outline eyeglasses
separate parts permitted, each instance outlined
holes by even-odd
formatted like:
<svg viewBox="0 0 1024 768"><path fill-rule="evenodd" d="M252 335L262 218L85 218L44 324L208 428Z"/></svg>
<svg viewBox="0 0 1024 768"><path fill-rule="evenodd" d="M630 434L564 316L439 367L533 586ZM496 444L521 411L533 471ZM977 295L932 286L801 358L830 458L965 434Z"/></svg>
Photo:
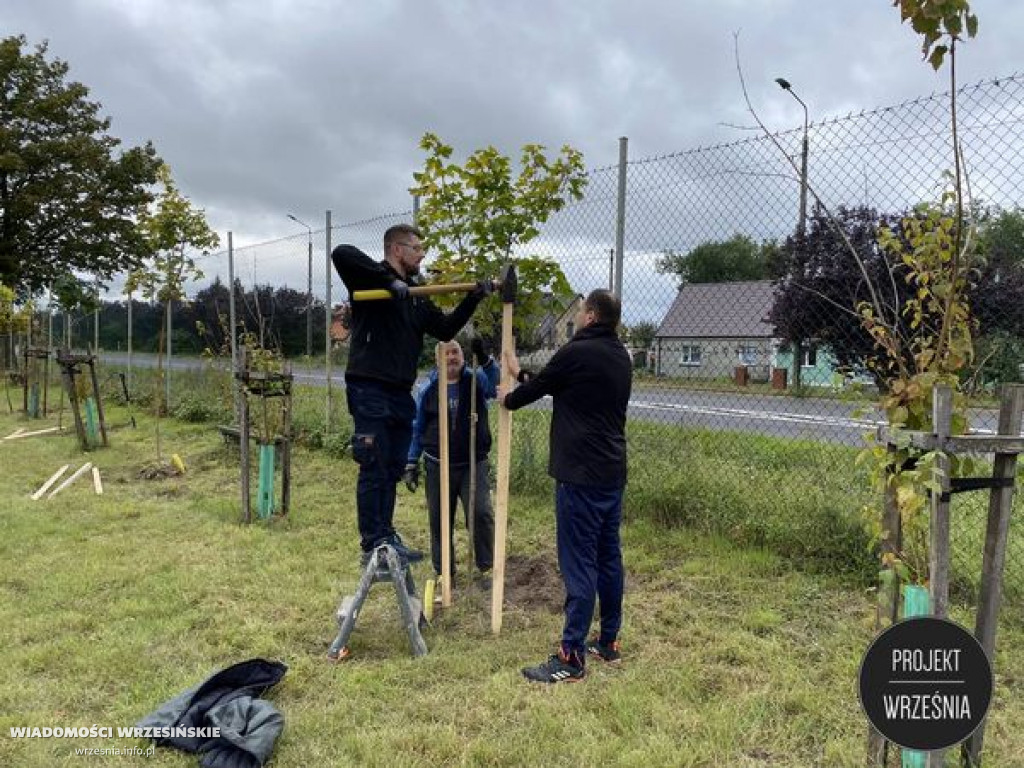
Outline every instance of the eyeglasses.
<svg viewBox="0 0 1024 768"><path fill-rule="evenodd" d="M395 245L407 247L418 253L424 253L426 248L421 244L414 244L403 242L396 242Z"/></svg>

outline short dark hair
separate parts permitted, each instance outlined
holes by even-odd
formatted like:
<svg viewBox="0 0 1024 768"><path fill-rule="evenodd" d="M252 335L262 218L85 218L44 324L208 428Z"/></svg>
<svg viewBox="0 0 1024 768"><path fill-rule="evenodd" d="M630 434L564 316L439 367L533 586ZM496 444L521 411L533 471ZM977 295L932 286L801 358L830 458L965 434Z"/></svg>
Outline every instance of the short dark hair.
<svg viewBox="0 0 1024 768"><path fill-rule="evenodd" d="M404 236L413 235L419 238L423 236L420 230L414 226L406 223L400 223L392 226L386 230L383 240L385 249L400 238Z"/></svg>
<svg viewBox="0 0 1024 768"><path fill-rule="evenodd" d="M621 302L613 293L605 289L598 289L591 292L584 301L584 308L595 313L596 323L608 326L614 330L618 327L621 316Z"/></svg>

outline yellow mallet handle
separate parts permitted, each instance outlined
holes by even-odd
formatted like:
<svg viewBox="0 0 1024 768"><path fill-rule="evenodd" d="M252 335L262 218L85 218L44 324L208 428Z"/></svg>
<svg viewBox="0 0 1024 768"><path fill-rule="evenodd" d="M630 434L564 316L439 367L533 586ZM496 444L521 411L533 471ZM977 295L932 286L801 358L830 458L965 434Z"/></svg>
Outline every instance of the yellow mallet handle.
<svg viewBox="0 0 1024 768"><path fill-rule="evenodd" d="M473 282L445 284L436 284L410 287L409 291L410 295L431 295L472 291L477 287L477 283ZM357 301L386 300L393 297L388 289L371 289L369 290L358 290L352 293L352 300Z"/></svg>

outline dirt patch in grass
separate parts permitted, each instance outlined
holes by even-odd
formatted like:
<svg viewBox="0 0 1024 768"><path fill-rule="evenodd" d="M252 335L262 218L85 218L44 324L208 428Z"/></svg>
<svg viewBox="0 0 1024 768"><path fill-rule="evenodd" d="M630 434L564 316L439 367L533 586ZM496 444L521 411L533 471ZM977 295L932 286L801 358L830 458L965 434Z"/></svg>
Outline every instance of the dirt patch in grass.
<svg viewBox="0 0 1024 768"><path fill-rule="evenodd" d="M554 613L562 610L564 602L564 587L554 560L549 556L510 555L506 562L505 585L505 599L507 604L527 609L541 608Z"/></svg>

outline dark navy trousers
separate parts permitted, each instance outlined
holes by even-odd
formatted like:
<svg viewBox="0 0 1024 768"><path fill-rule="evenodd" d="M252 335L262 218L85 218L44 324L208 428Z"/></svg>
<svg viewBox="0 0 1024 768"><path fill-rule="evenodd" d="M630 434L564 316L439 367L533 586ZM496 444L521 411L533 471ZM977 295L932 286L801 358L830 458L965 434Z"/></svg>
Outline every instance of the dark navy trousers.
<svg viewBox="0 0 1024 768"><path fill-rule="evenodd" d="M412 425L415 414L415 403L410 393L397 388L365 380L347 380L346 385L347 404L354 423L354 433L352 439L352 454L359 467L357 486L357 503L358 523L362 551L369 551L383 539L394 535L393 519L396 497L396 488L403 472L412 435Z"/></svg>
<svg viewBox="0 0 1024 768"><path fill-rule="evenodd" d="M624 579L620 534L623 488L603 488L558 482L556 486L556 508L558 561L566 591L564 628L562 638L563 651L581 661L585 658L586 639L594 614L596 602L600 608L600 642L606 645L616 640L621 626Z"/></svg>

